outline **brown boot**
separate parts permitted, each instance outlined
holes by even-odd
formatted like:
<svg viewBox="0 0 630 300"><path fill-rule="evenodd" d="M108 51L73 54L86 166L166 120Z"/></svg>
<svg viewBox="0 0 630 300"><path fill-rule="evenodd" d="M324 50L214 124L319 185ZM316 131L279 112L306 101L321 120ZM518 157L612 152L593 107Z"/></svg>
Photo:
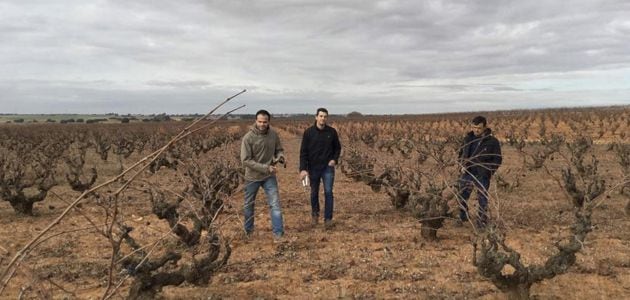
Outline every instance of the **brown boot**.
<svg viewBox="0 0 630 300"><path fill-rule="evenodd" d="M331 230L334 226L334 224L332 220L325 220L324 225L325 225L325 229L327 230Z"/></svg>
<svg viewBox="0 0 630 300"><path fill-rule="evenodd" d="M282 235L274 235L273 239L273 243L276 244L284 244L288 242L288 240L284 234Z"/></svg>
<svg viewBox="0 0 630 300"><path fill-rule="evenodd" d="M319 221L319 216L312 216L311 221L311 225L314 226L318 225Z"/></svg>

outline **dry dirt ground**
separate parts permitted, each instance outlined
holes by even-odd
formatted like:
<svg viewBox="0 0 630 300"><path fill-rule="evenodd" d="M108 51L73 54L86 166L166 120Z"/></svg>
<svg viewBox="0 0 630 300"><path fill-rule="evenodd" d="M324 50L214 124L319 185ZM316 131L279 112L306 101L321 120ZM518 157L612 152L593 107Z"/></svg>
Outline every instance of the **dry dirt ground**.
<svg viewBox="0 0 630 300"><path fill-rule="evenodd" d="M326 231L322 223L315 227L310 226L310 208L308 192L300 185L296 168L300 138L282 131L289 166L278 174L288 244L273 245L267 200L261 191L256 199L256 233L248 240L241 238L241 222L242 192L227 200L230 205L223 218L222 235L232 239L233 252L227 265L213 277L206 288L187 285L165 288L162 294L167 299L390 299L505 299L504 295L490 282L479 275L472 263L472 230L470 226L456 227L453 220L447 220L445 227L438 231L439 242L426 242L420 238L420 223L407 211L395 210L384 193L373 193L366 185L352 181L337 170L335 184L335 227ZM596 225L575 265L565 274L532 286L532 297L540 299L630 299L630 218L624 214L625 200L614 191L603 205L596 209L593 220ZM553 242L566 234L571 221L570 206L554 183L542 174L535 173L523 178L521 186L511 193L499 194L501 205L493 204L493 215L500 214L509 227L508 244L520 251L526 263L542 263L554 251ZM108 252L103 240L95 236L70 234L51 243L45 243L38 251L38 260L30 259L3 296L14 300L22 287L35 286L35 274L49 274L53 280L68 291L53 289L52 298L99 298L106 275ZM36 205L36 217L17 217L6 202L0 202L0 250L5 258L13 254L30 238L58 215L64 205L59 199L51 199ZM143 203L129 209L137 219L144 218L142 222L155 220ZM64 229L80 228L80 217L74 216L61 225ZM506 161L518 161L512 152L506 150ZM38 297L34 291L29 297ZM503 168L511 168L508 162Z"/></svg>

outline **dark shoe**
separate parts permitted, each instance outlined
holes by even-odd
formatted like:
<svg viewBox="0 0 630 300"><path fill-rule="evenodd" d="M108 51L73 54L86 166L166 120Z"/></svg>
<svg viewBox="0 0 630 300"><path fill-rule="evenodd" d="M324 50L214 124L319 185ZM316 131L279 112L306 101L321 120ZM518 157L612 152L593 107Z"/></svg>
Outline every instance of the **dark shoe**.
<svg viewBox="0 0 630 300"><path fill-rule="evenodd" d="M318 225L319 221L319 216L312 216L311 223L312 226L314 226Z"/></svg>
<svg viewBox="0 0 630 300"><path fill-rule="evenodd" d="M334 224L332 220L325 220L324 225L326 230L330 230L331 229L334 227Z"/></svg>

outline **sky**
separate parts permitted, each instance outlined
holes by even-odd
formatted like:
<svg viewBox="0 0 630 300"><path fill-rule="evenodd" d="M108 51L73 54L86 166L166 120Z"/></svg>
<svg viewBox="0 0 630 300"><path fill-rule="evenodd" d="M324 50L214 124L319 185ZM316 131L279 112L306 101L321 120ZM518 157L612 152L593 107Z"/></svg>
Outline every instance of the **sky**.
<svg viewBox="0 0 630 300"><path fill-rule="evenodd" d="M0 113L130 113L134 114L169 113L205 113L224 99L243 90L248 91L230 102L225 109L245 104L239 113L252 113L262 108L275 113L314 113L318 107L326 107L333 115L355 111L371 114L404 114L630 104L630 0L521 1L503 0L418 1L316 0L205 1L0 0Z"/></svg>

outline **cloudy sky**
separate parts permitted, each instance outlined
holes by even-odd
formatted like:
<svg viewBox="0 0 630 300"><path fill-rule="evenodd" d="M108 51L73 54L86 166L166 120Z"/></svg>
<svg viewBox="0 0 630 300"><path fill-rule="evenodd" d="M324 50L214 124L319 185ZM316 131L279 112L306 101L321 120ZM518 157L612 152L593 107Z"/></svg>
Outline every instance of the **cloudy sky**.
<svg viewBox="0 0 630 300"><path fill-rule="evenodd" d="M318 106L327 106L332 113L420 113L571 106L630 104L630 2L625 0L524 1L520 0L418 1L316 0L204 1L0 0L0 113L205 113L213 105L243 89L249 90L230 105L245 104L244 114L266 107L273 113L313 113Z"/></svg>

